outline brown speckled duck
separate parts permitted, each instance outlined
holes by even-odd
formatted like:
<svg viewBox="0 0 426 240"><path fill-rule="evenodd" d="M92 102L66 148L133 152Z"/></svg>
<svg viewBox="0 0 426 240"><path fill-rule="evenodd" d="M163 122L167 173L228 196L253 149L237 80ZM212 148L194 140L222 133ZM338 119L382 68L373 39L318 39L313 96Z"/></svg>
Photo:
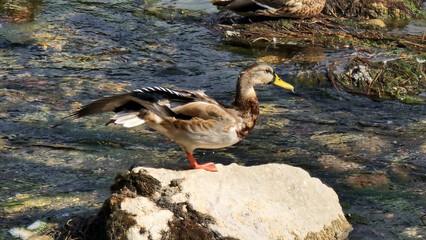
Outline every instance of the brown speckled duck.
<svg viewBox="0 0 426 240"><path fill-rule="evenodd" d="M177 143L185 151L190 163L190 167L196 169L203 169L209 171L217 171L214 163L198 164L192 155L194 150L198 148L207 149L216 149L230 146L242 140L253 129L259 114L259 103L254 88L258 85L274 84L283 88L293 91L294 87L279 78L271 66L264 63L257 63L242 71L238 79L235 99L230 107L225 107L201 91L175 90L163 87L150 87L139 89L129 93L102 98L85 106L71 116L78 117L112 111L116 113L106 125L113 124L119 124L129 128L144 124L156 130Z"/></svg>
<svg viewBox="0 0 426 240"><path fill-rule="evenodd" d="M300 18L309 18L313 17L317 15L321 12L325 5L326 0L214 0L213 3L214 5L223 6L227 9L236 13L243 16L258 16L277 17Z"/></svg>

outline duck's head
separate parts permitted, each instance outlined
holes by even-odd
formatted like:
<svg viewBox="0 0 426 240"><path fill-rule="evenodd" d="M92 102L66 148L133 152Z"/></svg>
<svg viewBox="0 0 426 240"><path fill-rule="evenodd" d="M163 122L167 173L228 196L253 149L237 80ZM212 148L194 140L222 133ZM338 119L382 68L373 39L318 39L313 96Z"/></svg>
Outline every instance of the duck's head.
<svg viewBox="0 0 426 240"><path fill-rule="evenodd" d="M294 92L294 87L290 84L280 79L271 66L265 63L255 63L244 70L240 75L239 79L243 82L249 86L253 87L257 85L273 84L283 88Z"/></svg>

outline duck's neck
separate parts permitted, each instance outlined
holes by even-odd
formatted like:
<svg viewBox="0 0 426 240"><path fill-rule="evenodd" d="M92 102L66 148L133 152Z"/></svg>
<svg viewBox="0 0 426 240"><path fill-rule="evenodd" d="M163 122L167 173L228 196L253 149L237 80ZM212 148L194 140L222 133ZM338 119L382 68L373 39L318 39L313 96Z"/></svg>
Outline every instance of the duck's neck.
<svg viewBox="0 0 426 240"><path fill-rule="evenodd" d="M237 89L235 99L233 103L233 106L241 111L245 111L243 112L250 111L251 108L252 110L252 105L256 105L258 109L259 103L254 89L253 86L246 84L242 81L238 81L237 85Z"/></svg>
<svg viewBox="0 0 426 240"><path fill-rule="evenodd" d="M237 110L240 116L243 120L243 122L239 129L236 130L240 138L243 138L251 131L255 124L259 114L259 104L253 85L249 84L249 82L240 75L239 79L238 79L236 95L235 99L232 105L233 108Z"/></svg>

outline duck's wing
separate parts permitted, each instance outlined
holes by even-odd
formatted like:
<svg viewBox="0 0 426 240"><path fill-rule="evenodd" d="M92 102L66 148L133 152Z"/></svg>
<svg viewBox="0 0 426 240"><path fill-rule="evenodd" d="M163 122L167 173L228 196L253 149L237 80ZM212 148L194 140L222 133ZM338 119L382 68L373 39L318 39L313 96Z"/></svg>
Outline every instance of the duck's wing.
<svg viewBox="0 0 426 240"><path fill-rule="evenodd" d="M154 112L156 114L162 116L174 116L167 106L175 105L185 103L192 102L197 100L197 95L189 91L179 90L174 90L162 87L148 87L146 88L138 89L129 93L102 98L85 106L73 114L77 118L100 113L112 111L118 113L118 112L135 111L139 111L142 109L147 109Z"/></svg>
<svg viewBox="0 0 426 240"><path fill-rule="evenodd" d="M110 123L122 124L126 127L133 127L144 123L144 113L148 111L153 113L161 118L173 118L185 120L189 120L193 118L206 119L229 119L230 117L223 106L200 91L177 90L161 87L149 87L136 90L129 93L103 98L93 102L76 111L72 116L76 118L111 111L116 113L107 124Z"/></svg>
<svg viewBox="0 0 426 240"><path fill-rule="evenodd" d="M206 120L213 120L227 124L231 122L235 122L235 118L236 118L232 112L221 105L211 102L197 101L178 106L171 109L174 113L179 115Z"/></svg>
<svg viewBox="0 0 426 240"><path fill-rule="evenodd" d="M307 18L312 17L320 13L324 7L326 0L250 0L257 3L256 4L264 8L265 9L260 9L255 12L257 16L258 15L273 17L280 17L303 18Z"/></svg>

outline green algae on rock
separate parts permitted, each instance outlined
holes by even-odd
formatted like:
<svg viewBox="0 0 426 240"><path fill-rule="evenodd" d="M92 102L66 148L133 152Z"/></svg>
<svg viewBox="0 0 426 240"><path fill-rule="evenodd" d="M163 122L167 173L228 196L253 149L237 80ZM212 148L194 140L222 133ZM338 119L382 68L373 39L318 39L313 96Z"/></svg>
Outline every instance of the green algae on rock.
<svg viewBox="0 0 426 240"><path fill-rule="evenodd" d="M389 99L396 99L406 103L419 104L424 103L425 99L420 95L426 91L426 82L425 65L426 54L414 56L402 56L379 62L375 62L359 57L348 59L343 71L334 72L334 65L328 69L330 79L336 88L342 88L350 92L374 98Z"/></svg>

